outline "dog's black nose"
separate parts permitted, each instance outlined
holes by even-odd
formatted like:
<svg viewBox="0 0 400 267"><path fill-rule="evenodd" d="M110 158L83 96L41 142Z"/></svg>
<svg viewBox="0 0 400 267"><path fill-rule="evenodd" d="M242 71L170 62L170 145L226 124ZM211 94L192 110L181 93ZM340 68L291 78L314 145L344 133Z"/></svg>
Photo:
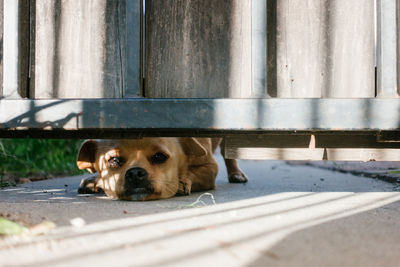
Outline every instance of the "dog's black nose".
<svg viewBox="0 0 400 267"><path fill-rule="evenodd" d="M147 171L143 168L137 167L135 167L128 170L125 175L125 187L128 188L146 188L149 184Z"/></svg>

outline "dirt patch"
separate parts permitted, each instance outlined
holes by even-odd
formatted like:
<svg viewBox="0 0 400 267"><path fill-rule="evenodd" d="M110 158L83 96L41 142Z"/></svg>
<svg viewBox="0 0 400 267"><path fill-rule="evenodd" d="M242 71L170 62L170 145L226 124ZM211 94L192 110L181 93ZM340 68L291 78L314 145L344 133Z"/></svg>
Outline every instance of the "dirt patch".
<svg viewBox="0 0 400 267"><path fill-rule="evenodd" d="M387 182L395 184L395 190L400 191L400 162L362 162L340 161L286 161L290 165L302 165L315 167L339 172L344 173L349 173L354 175L377 179Z"/></svg>

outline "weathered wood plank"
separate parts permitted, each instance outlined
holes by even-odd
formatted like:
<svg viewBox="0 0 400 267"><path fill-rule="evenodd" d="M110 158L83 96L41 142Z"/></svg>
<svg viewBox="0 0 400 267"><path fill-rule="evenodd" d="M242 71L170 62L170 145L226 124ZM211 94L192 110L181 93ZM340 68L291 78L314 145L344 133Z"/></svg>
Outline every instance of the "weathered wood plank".
<svg viewBox="0 0 400 267"><path fill-rule="evenodd" d="M224 152L226 158L250 159L265 160L352 160L363 161L378 160L382 161L395 160L400 160L400 142L379 142L377 134L348 134L341 133L333 134L293 134L265 134L238 136L226 136L224 140Z"/></svg>
<svg viewBox="0 0 400 267"><path fill-rule="evenodd" d="M125 0L126 5L120 5L121 10L120 12L121 16L125 12L125 16L121 17L125 19L120 21L122 23L121 28L124 28L125 36L123 36L125 41L125 49L122 49L122 58L124 73L124 82L123 89L124 87L123 97L127 98L138 97L142 97L142 76L141 67L142 63L141 52L141 16L142 0Z"/></svg>
<svg viewBox="0 0 400 267"><path fill-rule="evenodd" d="M259 1L245 0L226 0L222 1L206 0L155 0L146 2L146 90L145 95L149 97L205 97L209 98L218 97L244 98L255 96L265 96L265 59L262 54L255 54L262 49L263 44L252 44L252 40L256 42L265 42L265 38L261 38L264 30L259 24L252 26L252 12L257 12L253 18L266 19L261 13L265 10L253 8L252 4L257 5L263 4ZM256 62L255 57L262 57ZM254 95L251 91L254 87Z"/></svg>
<svg viewBox="0 0 400 267"><path fill-rule="evenodd" d="M30 57L30 1L19 1L19 33L18 48L19 52L18 63L19 72L18 75L19 79L18 84L18 92L21 97L25 98L29 96L29 79Z"/></svg>
<svg viewBox="0 0 400 267"><path fill-rule="evenodd" d="M400 161L400 149L327 149L327 160L331 160L352 161L356 160L361 161Z"/></svg>
<svg viewBox="0 0 400 267"><path fill-rule="evenodd" d="M4 15L3 8L4 10L4 0L0 0L0 99L2 98L3 94L3 45L4 41L3 39Z"/></svg>
<svg viewBox="0 0 400 267"><path fill-rule="evenodd" d="M327 1L329 13L329 25L326 45L327 53L327 61L326 69L329 71L326 78L327 82L324 88L323 97L348 98L375 97L375 71L374 52L375 48L374 39L374 0L354 0L350 1L344 0L336 0L334 1Z"/></svg>
<svg viewBox="0 0 400 267"><path fill-rule="evenodd" d="M4 41L3 50L3 97L12 98L19 98L20 96L18 93L18 1L8 0L4 0L4 10L3 41Z"/></svg>
<svg viewBox="0 0 400 267"><path fill-rule="evenodd" d="M325 18L328 13L325 6L325 1L313 0L291 1L280 1L275 0L267 2L275 2L269 4L269 8L275 8L268 13L274 13L269 20L269 34L267 44L270 58L268 60L268 79L270 81L268 90L275 90L271 94L281 98L290 97L321 97L324 84L324 76L325 40L324 36L327 29Z"/></svg>
<svg viewBox="0 0 400 267"><path fill-rule="evenodd" d="M140 82L136 79L135 84L128 80L129 89L127 89L126 78L131 72L126 72L127 66L133 67L124 61L127 55L126 50L126 30L125 21L126 0L115 1L111 0L45 0L36 2L35 51L35 73L34 98L119 98L124 96L125 91L129 95ZM128 52L133 48L140 52L140 43L131 45ZM137 27L137 33L141 29Z"/></svg>
<svg viewBox="0 0 400 267"><path fill-rule="evenodd" d="M268 57L268 91L270 95L280 97L294 97L298 98L311 97L374 97L374 23L373 19L374 5L374 0L322 0L280 1L268 1Z"/></svg>
<svg viewBox="0 0 400 267"><path fill-rule="evenodd" d="M277 24L277 0L269 0L266 5L266 9L267 17L266 19L267 23L266 34L267 44L266 42L267 50L267 63L266 67L267 71L267 82L266 80L267 88L267 94L272 97L277 97L277 88L278 90L277 81L277 71L278 73L277 66L278 68L277 59L277 38L278 40L277 31L278 33Z"/></svg>
<svg viewBox="0 0 400 267"><path fill-rule="evenodd" d="M251 4L252 6L252 73L252 97L267 97L267 71L266 67L267 63L267 46L266 41L267 23L266 14L267 16L266 7L266 0L252 0Z"/></svg>
<svg viewBox="0 0 400 267"><path fill-rule="evenodd" d="M322 160L324 153L324 149L312 149L290 148L233 148L225 146L224 152L224 157L228 159L237 159L260 160Z"/></svg>
<svg viewBox="0 0 400 267"><path fill-rule="evenodd" d="M2 96L8 98L23 98L27 96L29 65L29 1L15 0L4 0L4 13L3 36L2 40L3 44L2 48L3 52L2 64L3 70Z"/></svg>
<svg viewBox="0 0 400 267"><path fill-rule="evenodd" d="M233 148L281 148L400 148L400 142L383 142L377 133L352 134L354 135L345 134L338 132L340 133L330 134L319 133L309 134L252 134L240 136L225 136L225 146Z"/></svg>
<svg viewBox="0 0 400 267"><path fill-rule="evenodd" d="M399 73L398 64L400 51L399 48L399 36L398 13L400 6L400 2L393 0L377 0L377 38L378 36L377 45L377 96L384 98L391 98L399 96L398 85L398 77Z"/></svg>
<svg viewBox="0 0 400 267"><path fill-rule="evenodd" d="M34 96L35 80L35 44L36 36L35 38L36 12L36 0L29 0L29 7L30 11L29 18L30 19L29 40L30 44L29 45L29 86L27 94L28 94L28 98L33 98Z"/></svg>
<svg viewBox="0 0 400 267"><path fill-rule="evenodd" d="M295 148L293 149L287 148L234 148L225 147L225 158L234 159L268 160L321 160L344 161L400 161L400 149L324 149L307 149Z"/></svg>

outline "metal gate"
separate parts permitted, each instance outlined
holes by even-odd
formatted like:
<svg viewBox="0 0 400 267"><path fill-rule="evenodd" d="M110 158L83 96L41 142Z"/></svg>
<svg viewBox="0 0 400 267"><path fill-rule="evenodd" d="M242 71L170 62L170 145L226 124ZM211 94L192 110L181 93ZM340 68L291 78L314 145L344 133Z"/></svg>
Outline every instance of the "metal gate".
<svg viewBox="0 0 400 267"><path fill-rule="evenodd" d="M139 138L143 136L225 136L225 156L229 158L282 159L374 160L400 160L400 147L399 55L399 0L305 0L291 1L269 0L144 0L0 0L2 48L0 102L0 137L93 138Z"/></svg>

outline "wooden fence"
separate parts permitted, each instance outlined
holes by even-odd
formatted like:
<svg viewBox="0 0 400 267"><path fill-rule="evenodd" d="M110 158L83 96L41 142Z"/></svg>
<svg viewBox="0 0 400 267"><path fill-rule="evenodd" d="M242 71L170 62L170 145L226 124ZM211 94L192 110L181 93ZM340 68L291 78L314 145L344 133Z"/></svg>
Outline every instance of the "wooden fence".
<svg viewBox="0 0 400 267"><path fill-rule="evenodd" d="M61 137L133 137L148 135L184 135L225 136L231 157L241 157L234 149L242 147L272 147L266 140L280 136L279 147L294 147L287 144L309 140L307 148L312 148L312 140L324 148L333 142L318 142L328 136L337 143L333 147L389 149L398 146L400 125L399 82L399 0L300 0L292 1L270 0L148 0L144 2L139 0L0 0L2 54L0 99L0 137L34 136ZM256 143L247 142L249 132L259 137ZM348 137L349 141L341 142L336 136ZM294 142L288 134L298 136L298 141Z"/></svg>

